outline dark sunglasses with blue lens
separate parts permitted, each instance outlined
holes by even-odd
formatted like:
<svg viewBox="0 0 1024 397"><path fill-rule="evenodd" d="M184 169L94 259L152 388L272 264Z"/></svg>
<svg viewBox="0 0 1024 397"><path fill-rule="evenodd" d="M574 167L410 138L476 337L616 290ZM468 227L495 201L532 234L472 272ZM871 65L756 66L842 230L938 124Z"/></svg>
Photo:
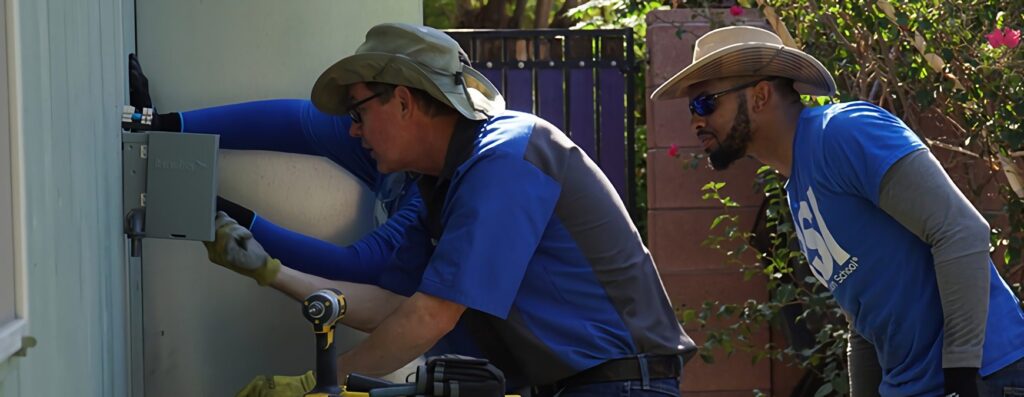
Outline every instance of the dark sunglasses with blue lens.
<svg viewBox="0 0 1024 397"><path fill-rule="evenodd" d="M362 119L361 115L359 111L359 107L371 100L383 94L381 93L377 93L351 104L349 107L348 113L353 123L362 124Z"/></svg>
<svg viewBox="0 0 1024 397"><path fill-rule="evenodd" d="M763 81L772 81L776 79L772 77L770 78L760 79L737 86L712 94L704 94L696 96L690 101L689 106L692 114L697 116L704 117L711 115L716 110L717 98L723 95L753 86Z"/></svg>

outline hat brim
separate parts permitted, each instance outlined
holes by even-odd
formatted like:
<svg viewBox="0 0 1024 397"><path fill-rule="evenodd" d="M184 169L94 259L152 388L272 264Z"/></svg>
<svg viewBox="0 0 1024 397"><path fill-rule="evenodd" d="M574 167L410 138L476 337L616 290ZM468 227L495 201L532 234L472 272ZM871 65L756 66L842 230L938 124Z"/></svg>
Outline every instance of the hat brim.
<svg viewBox="0 0 1024 397"><path fill-rule="evenodd" d="M819 96L832 96L836 90L836 84L828 70L816 59L801 51L781 45L762 43L739 43L719 49L705 56L680 71L656 89L651 96L652 101L685 97L690 95L686 90L693 84L712 79L747 76L775 76L788 78L794 81L794 89L801 94Z"/></svg>
<svg viewBox="0 0 1024 397"><path fill-rule="evenodd" d="M493 85L478 72L468 67L463 67L463 75L466 87L452 75L448 75L424 69L411 59L401 55L382 53L362 53L347 57L337 62L323 72L314 85L311 94L311 100L318 109L328 114L345 115L352 101L349 92L351 84L363 82L378 82L420 89L472 120L481 120L498 113L504 109L505 105L504 99Z"/></svg>

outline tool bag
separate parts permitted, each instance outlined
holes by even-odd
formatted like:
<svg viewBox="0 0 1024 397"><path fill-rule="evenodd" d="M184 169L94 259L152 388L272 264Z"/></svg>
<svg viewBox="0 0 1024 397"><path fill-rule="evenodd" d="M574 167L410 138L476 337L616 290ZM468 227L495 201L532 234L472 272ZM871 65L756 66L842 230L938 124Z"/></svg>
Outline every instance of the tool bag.
<svg viewBox="0 0 1024 397"><path fill-rule="evenodd" d="M429 358L425 364L418 367L417 372L416 395L444 397L501 397L505 395L505 379L503 373L485 359L454 355L444 355Z"/></svg>

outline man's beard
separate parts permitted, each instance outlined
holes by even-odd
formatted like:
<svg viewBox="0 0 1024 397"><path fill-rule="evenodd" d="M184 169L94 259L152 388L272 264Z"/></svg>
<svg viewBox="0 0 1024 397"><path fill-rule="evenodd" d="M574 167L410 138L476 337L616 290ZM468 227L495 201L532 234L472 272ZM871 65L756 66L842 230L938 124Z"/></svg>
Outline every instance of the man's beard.
<svg viewBox="0 0 1024 397"><path fill-rule="evenodd" d="M733 125L725 139L720 142L716 134L712 134L718 143L718 147L710 152L708 157L709 163L714 170L725 170L737 160L746 156L748 145L751 139L750 124L748 113L746 109L746 101L745 96L742 92L739 97L738 109L735 116Z"/></svg>

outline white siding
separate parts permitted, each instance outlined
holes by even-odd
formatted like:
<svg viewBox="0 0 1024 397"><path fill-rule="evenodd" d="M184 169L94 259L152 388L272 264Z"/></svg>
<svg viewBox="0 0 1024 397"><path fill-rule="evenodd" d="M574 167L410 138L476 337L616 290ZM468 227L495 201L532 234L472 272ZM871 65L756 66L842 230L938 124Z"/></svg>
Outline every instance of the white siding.
<svg viewBox="0 0 1024 397"><path fill-rule="evenodd" d="M8 363L18 380L0 375L3 393L26 396L51 396L64 395L109 396L123 395L126 389L124 268L120 224L119 125L118 105L123 102L124 72L121 0L22 0L17 3L19 59L12 60L21 68L21 111L26 222L29 334L38 339L38 346L30 350L28 356Z"/></svg>

